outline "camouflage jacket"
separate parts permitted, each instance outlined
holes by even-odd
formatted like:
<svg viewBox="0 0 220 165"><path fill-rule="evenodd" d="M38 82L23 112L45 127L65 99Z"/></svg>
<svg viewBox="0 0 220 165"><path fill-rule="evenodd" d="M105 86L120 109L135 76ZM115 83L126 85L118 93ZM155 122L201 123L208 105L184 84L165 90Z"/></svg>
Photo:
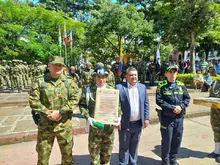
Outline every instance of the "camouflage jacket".
<svg viewBox="0 0 220 165"><path fill-rule="evenodd" d="M115 87L115 77L113 72L111 71L109 71L108 78L107 77L107 82L110 86Z"/></svg>
<svg viewBox="0 0 220 165"><path fill-rule="evenodd" d="M211 97L215 97L220 98L220 80L216 80L213 84L210 90L209 96Z"/></svg>
<svg viewBox="0 0 220 165"><path fill-rule="evenodd" d="M78 104L79 100L79 90L73 79L69 77L65 77L63 74L59 79L55 80L50 77L49 74L45 74L44 76L40 76L36 78L32 86L29 99L30 107L35 110L40 114L44 116L46 116L50 114L52 110L56 110L60 109L64 110L64 115L67 114L73 110ZM42 91L42 82L46 82L46 87ZM69 91L67 88L64 81L68 81L69 87Z"/></svg>

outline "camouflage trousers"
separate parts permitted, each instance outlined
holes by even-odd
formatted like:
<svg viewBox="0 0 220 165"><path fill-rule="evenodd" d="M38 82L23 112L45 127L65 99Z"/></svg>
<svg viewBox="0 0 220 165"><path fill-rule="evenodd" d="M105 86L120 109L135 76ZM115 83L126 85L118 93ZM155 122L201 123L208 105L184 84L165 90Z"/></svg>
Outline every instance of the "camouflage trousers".
<svg viewBox="0 0 220 165"><path fill-rule="evenodd" d="M48 165L51 152L55 138L56 137L59 145L62 157L62 161L61 165L73 165L72 154L73 141L72 126L69 127L69 126L64 129L56 132L54 131L43 131L46 129L39 129L39 126L38 128L38 132L37 141L36 150L38 153L38 161L37 165ZM53 129L56 130L56 128Z"/></svg>
<svg viewBox="0 0 220 165"><path fill-rule="evenodd" d="M214 141L216 142L220 142L220 109L212 108L211 109L210 119L212 127L214 134Z"/></svg>
<svg viewBox="0 0 220 165"><path fill-rule="evenodd" d="M109 125L105 126L104 130L101 130L97 128L90 127L89 136L89 143L88 145L89 151L91 158L91 165L110 165L110 161L111 155L113 149L114 139L114 127Z"/></svg>
<svg viewBox="0 0 220 165"><path fill-rule="evenodd" d="M4 79L0 74L0 89L1 91L4 87Z"/></svg>

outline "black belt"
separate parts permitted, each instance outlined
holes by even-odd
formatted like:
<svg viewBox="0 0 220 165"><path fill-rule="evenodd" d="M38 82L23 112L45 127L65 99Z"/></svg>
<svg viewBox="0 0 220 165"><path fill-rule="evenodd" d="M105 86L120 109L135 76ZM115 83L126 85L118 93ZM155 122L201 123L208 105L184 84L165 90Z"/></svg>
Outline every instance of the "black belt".
<svg viewBox="0 0 220 165"><path fill-rule="evenodd" d="M140 120L134 121L130 121L131 125L132 124L140 123L141 122L141 118Z"/></svg>

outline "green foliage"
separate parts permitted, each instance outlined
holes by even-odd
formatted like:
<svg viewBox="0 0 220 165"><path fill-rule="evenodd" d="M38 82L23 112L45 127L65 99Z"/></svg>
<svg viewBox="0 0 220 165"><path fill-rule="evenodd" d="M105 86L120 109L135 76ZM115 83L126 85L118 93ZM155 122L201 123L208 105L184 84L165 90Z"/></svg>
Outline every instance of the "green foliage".
<svg viewBox="0 0 220 165"><path fill-rule="evenodd" d="M1 41L0 50L0 59L6 59L11 60L15 56L20 59L28 61L32 61L36 59L43 61L45 61L48 56L53 55L59 55L58 38L58 28L60 24L63 32L63 25L65 20L67 27L67 35L71 27L73 30L74 39L73 44L80 47L82 41L84 37L84 32L85 24L71 19L65 19L63 12L56 12L47 10L40 6L31 7L23 3L18 3L14 1L9 0L4 2L0 1L0 43ZM64 54L64 50L62 50L62 54Z"/></svg>
<svg viewBox="0 0 220 165"><path fill-rule="evenodd" d="M192 80L193 82L193 76L194 78L195 74L178 74L177 76L177 80L180 81L185 84L191 84Z"/></svg>
<svg viewBox="0 0 220 165"><path fill-rule="evenodd" d="M121 38L123 41L123 54L129 53L135 56L142 57L147 55L146 52L150 52L150 47L152 46L153 36L154 38L153 31L153 21L145 21L143 12L138 12L137 8L133 5L129 5L123 6L117 3L113 3L109 1L110 2L100 3L100 10L93 10L91 14L92 16L88 24L88 30L86 34L87 38L85 47L89 48L88 50L91 54L91 56L95 56L95 60L100 60L104 62L108 57L114 58L118 56L120 48L119 44ZM148 42L144 41L148 40Z"/></svg>

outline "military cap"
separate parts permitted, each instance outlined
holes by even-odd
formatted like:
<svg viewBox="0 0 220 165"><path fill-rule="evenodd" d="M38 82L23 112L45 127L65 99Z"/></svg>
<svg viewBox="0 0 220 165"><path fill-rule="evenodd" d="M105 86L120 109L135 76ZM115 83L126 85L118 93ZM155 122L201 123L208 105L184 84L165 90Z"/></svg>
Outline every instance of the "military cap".
<svg viewBox="0 0 220 165"><path fill-rule="evenodd" d="M5 63L6 63L6 60L3 59L2 62Z"/></svg>
<svg viewBox="0 0 220 165"><path fill-rule="evenodd" d="M98 62L96 65L96 67L100 66L104 67L104 64L102 62Z"/></svg>
<svg viewBox="0 0 220 165"><path fill-rule="evenodd" d="M173 64L174 65L170 65L166 68L166 72L171 72L169 71L173 69L177 71L178 70L178 66Z"/></svg>
<svg viewBox="0 0 220 165"><path fill-rule="evenodd" d="M92 66L92 63L91 62L87 62L86 65L88 66Z"/></svg>
<svg viewBox="0 0 220 165"><path fill-rule="evenodd" d="M108 73L107 71L103 66L100 66L96 67L93 73L93 76L100 75L106 75L107 77Z"/></svg>
<svg viewBox="0 0 220 165"><path fill-rule="evenodd" d="M50 56L49 59L49 63L52 64L60 64L65 65L64 62L64 58L59 56Z"/></svg>
<svg viewBox="0 0 220 165"><path fill-rule="evenodd" d="M106 65L107 70L108 69L111 69L112 68L111 65Z"/></svg>
<svg viewBox="0 0 220 165"><path fill-rule="evenodd" d="M75 70L76 68L73 66L70 67L71 70Z"/></svg>

